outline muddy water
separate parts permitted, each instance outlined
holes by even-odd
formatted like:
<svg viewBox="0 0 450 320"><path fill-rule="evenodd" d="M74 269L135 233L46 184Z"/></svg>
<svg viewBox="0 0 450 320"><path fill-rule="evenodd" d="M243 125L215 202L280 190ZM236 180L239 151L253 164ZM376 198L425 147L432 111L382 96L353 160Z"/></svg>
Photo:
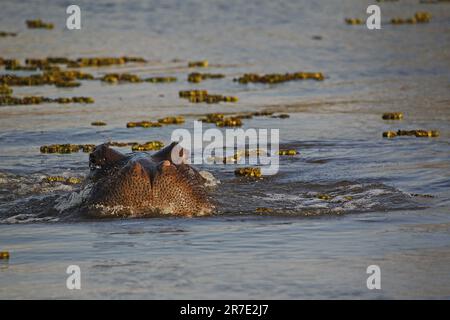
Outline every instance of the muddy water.
<svg viewBox="0 0 450 320"><path fill-rule="evenodd" d="M177 83L105 85L97 81L83 81L80 88L66 89L51 86L13 87L15 96L40 95L52 97L93 96L93 105L63 105L0 106L0 249L12 253L9 261L0 261L0 297L5 298L438 298L450 298L450 235L450 178L450 108L450 11L447 4L419 4L417 0L381 4L383 29L369 32L364 26L347 26L344 17L365 17L366 2L342 1L237 1L163 1L122 2L112 1L81 2L82 31L65 31L65 3L38 0L31 3L2 2L0 30L19 32L17 37L0 38L1 58L109 56L133 55L145 57L149 63L82 70L100 76L109 72L131 72L143 77L166 75L178 77ZM261 117L245 120L243 128L279 128L281 147L299 150L299 156L281 158L279 175L255 181L234 178L234 165L199 165L200 169L209 171L221 182L212 192L218 208L215 216L207 218L121 219L84 219L75 208L81 196L77 186L42 184L42 178L51 174L84 178L88 173L87 154L50 155L39 153L40 145L58 143L101 143L107 141L168 141L174 128L191 128L198 115L213 112L238 112L263 110L290 114L288 119ZM231 79L247 72L289 72L298 70L321 71L326 75L325 81L292 82L276 85L238 84ZM197 89L240 97L238 104L192 104L178 98L178 90ZM226 74L226 78L195 84L187 83L187 61L209 59L209 72ZM186 123L180 126L126 129L125 122L159 118L168 115L185 115ZM408 137L386 140L380 136L384 130L421 129L440 130L440 138L427 139ZM397 16L408 17L420 10L433 13L430 24L393 26L383 22ZM72 263L82 268L82 291L67 291L65 268ZM373 263L382 269L382 291L366 289L366 268ZM27 30L24 20L38 17L55 23L55 31ZM384 111L402 111L406 118L400 122L380 120ZM104 127L93 127L89 123L99 120L109 123ZM331 196L329 200L318 199L319 193Z"/></svg>

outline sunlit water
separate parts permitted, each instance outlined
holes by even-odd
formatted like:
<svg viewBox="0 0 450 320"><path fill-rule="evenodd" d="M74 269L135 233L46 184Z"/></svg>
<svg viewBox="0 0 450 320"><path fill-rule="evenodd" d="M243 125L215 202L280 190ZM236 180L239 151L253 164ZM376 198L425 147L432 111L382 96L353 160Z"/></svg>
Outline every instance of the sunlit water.
<svg viewBox="0 0 450 320"><path fill-rule="evenodd" d="M171 84L143 84L104 85L97 81L83 81L80 88L62 89L51 86L13 87L15 95L91 96L97 101L91 105L66 105L0 106L0 251L10 251L10 261L0 261L0 298L406 298L450 298L450 151L450 5L405 1L381 3L383 29L371 32L363 26L347 26L344 17L364 17L369 1L162 1L79 1L82 10L82 31L64 30L67 1L2 2L0 30L19 32L16 38L0 38L0 57L105 56L135 55L147 58L149 63L85 70L97 75L115 71L135 73L143 77L163 75L177 76L179 81ZM221 183L210 192L218 207L214 217L192 218L113 219L96 220L83 218L73 209L81 197L77 186L42 184L41 179L49 175L85 177L88 173L88 154L51 155L38 152L43 144L162 140L168 144L173 128L192 128L192 122L204 113L253 111L257 109L291 114L289 119L258 117L244 121L244 128L280 128L281 147L299 150L299 156L281 158L279 175L254 181L234 177L235 165L199 165L200 169L210 171ZM301 71L321 71L327 76L324 82L304 81L276 85L238 84L231 79L247 72L267 73ZM238 104L192 104L178 98L178 91L195 88L239 97ZM206 72L224 73L227 78L195 84L187 83L187 61L209 59L211 66ZM144 129L126 129L125 122L159 118L168 115L185 115L186 125ZM382 131L401 129L439 129L441 137L430 139L403 137L389 140L381 138ZM393 26L385 23L395 16L408 17L420 10L432 12L433 18L430 24ZM72 263L82 267L82 291L66 290L66 267ZM382 290L368 290L366 268L373 263L382 267ZM53 31L26 30L24 20L39 17L57 24ZM387 111L402 111L406 118L401 121L382 121L381 114ZM109 123L104 127L94 127L89 124L97 119ZM331 200L317 199L318 194L330 194Z"/></svg>

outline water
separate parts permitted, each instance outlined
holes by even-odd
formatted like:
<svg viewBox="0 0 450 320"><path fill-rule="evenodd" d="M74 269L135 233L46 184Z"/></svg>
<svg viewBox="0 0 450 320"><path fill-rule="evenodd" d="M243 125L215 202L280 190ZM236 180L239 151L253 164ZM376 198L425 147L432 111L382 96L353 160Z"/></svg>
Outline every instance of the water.
<svg viewBox="0 0 450 320"><path fill-rule="evenodd" d="M447 4L419 4L417 0L380 4L383 23L396 16L409 17L419 10L433 13L430 24L394 26L385 23L380 31L369 31L363 26L347 26L344 17L364 17L369 2L339 1L163 1L113 1L79 2L82 12L82 31L64 30L67 1L2 2L0 30L20 32L16 38L0 38L0 56L18 58L56 56L143 56L149 63L85 70L97 75L115 71L135 73L143 77L163 75L178 76L178 83L106 85L84 80L78 89L62 89L51 86L13 87L15 95L92 96L97 101L92 105L64 105L0 106L0 250L9 250L11 259L0 263L0 298L386 298L450 298L450 214L450 132L448 128L450 117L450 11ZM200 165L200 169L209 171L222 182L211 192L219 208L213 218L87 219L69 209L79 200L78 186L42 184L42 178L49 175L85 177L88 173L88 154L51 155L38 153L43 144L162 140L168 144L172 130L181 127L192 128L192 121L204 113L267 110L291 114L289 120L260 117L244 121L244 128L280 128L281 147L300 150L300 156L281 159L280 174L255 182L234 178L234 165ZM240 85L231 79L247 72L287 72L299 70L323 72L327 78L322 82L308 81L269 85ZM190 104L178 98L178 91L201 87L211 92L239 96L239 103L214 105ZM187 61L208 59L212 66L206 71L224 73L227 78L194 84L187 83ZM144 129L126 129L126 122L180 114L186 116L186 125ZM441 137L432 139L409 138L383 139L380 134L388 129L439 129ZM82 291L66 290L66 267L72 263L82 267ZM383 290L368 290L366 268L373 263L381 267ZM57 24L54 31L26 30L24 20L39 17ZM387 111L403 111L404 121L382 121L381 114ZM91 127L91 121L107 121L107 127ZM331 201L317 199L318 193L334 196ZM260 207L270 208L270 212L257 212Z"/></svg>

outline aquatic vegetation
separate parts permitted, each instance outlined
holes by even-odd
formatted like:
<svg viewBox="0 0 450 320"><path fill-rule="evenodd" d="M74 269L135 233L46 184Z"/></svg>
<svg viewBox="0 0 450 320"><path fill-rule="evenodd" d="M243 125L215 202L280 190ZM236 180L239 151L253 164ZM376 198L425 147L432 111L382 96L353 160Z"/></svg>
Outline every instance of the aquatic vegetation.
<svg viewBox="0 0 450 320"><path fill-rule="evenodd" d="M234 103L238 102L238 98L234 96L223 96L222 99L223 102L230 102Z"/></svg>
<svg viewBox="0 0 450 320"><path fill-rule="evenodd" d="M398 130L397 133L398 136L406 136L425 137L437 137L439 136L439 132L438 131L430 130Z"/></svg>
<svg viewBox="0 0 450 320"><path fill-rule="evenodd" d="M51 145L45 145L40 147L40 152L43 153L59 153L64 154L71 153L75 153L80 151L80 146L75 144L55 144Z"/></svg>
<svg viewBox="0 0 450 320"><path fill-rule="evenodd" d="M242 122L240 118L232 117L225 118L225 116L223 119L215 122L216 126L221 127L241 127L243 123Z"/></svg>
<svg viewBox="0 0 450 320"><path fill-rule="evenodd" d="M401 18L392 18L390 23L396 25L401 24L410 24L423 23L427 23L431 21L431 14L427 12L416 12L414 16L415 17L405 18L407 19Z"/></svg>
<svg viewBox="0 0 450 320"><path fill-rule="evenodd" d="M107 124L106 122L100 121L95 121L90 123L92 124L90 125L95 126L106 126Z"/></svg>
<svg viewBox="0 0 450 320"><path fill-rule="evenodd" d="M8 95L8 96L12 94L13 92L13 91L8 85L4 84L2 85L0 85L0 96L3 95Z"/></svg>
<svg viewBox="0 0 450 320"><path fill-rule="evenodd" d="M16 71L36 71L37 69L37 67L33 66L24 66L19 63L16 63L16 60L12 60L10 61L14 63L6 63L5 66L5 70Z"/></svg>
<svg viewBox="0 0 450 320"><path fill-rule="evenodd" d="M388 138L392 138L397 136L397 133L394 131L385 131L387 132L383 132L382 136Z"/></svg>
<svg viewBox="0 0 450 320"><path fill-rule="evenodd" d="M345 21L347 24L352 25L359 25L363 23L363 21L361 19L357 18L346 18Z"/></svg>
<svg viewBox="0 0 450 320"><path fill-rule="evenodd" d="M124 147L136 145L140 144L137 142L116 142L113 141L105 143L109 146L118 147Z"/></svg>
<svg viewBox="0 0 450 320"><path fill-rule="evenodd" d="M39 96L27 96L22 98L9 96L0 96L0 106L13 105L24 105L39 104L47 102L52 102L52 99Z"/></svg>
<svg viewBox="0 0 450 320"><path fill-rule="evenodd" d="M206 114L206 116L202 118L201 118L198 120L207 123L215 123L224 119L224 114L216 113L212 113L210 114Z"/></svg>
<svg viewBox="0 0 450 320"><path fill-rule="evenodd" d="M77 87L81 86L81 83L77 82L73 82L69 81L67 82L63 81L59 81L55 83L55 86L61 88L70 88Z"/></svg>
<svg viewBox="0 0 450 320"><path fill-rule="evenodd" d="M148 61L144 58L138 57L130 57L124 56L122 57L87 57L79 58L75 60L69 60L67 63L67 67L71 68L92 67L99 67L115 65L122 65L126 63L144 63Z"/></svg>
<svg viewBox="0 0 450 320"><path fill-rule="evenodd" d="M80 149L85 153L89 153L93 151L95 149L96 145L94 144L82 144L84 145L79 145Z"/></svg>
<svg viewBox="0 0 450 320"><path fill-rule="evenodd" d="M427 12L416 12L414 16L418 23L428 23L430 21L432 16L431 13Z"/></svg>
<svg viewBox="0 0 450 320"><path fill-rule="evenodd" d="M51 23L45 22L40 19L35 19L37 20L26 20L26 24L29 29L53 29L54 27L53 23Z"/></svg>
<svg viewBox="0 0 450 320"><path fill-rule="evenodd" d="M68 64L71 60L69 58L63 57L48 57L45 59L48 63L53 64Z"/></svg>
<svg viewBox="0 0 450 320"><path fill-rule="evenodd" d="M139 76L132 74L125 73L121 74L115 73L105 74L101 79L101 81L106 82L113 84L122 82L135 83L139 83L143 81Z"/></svg>
<svg viewBox="0 0 450 320"><path fill-rule="evenodd" d="M262 176L261 169L262 168L256 167L244 167L242 168L236 168L234 172L236 176L249 177L251 177L258 178Z"/></svg>
<svg viewBox="0 0 450 320"><path fill-rule="evenodd" d="M208 103L208 104L224 102L232 102L234 103L238 101L238 98L233 96L212 95L207 95L205 96L201 96L193 97L189 98L189 102L194 103Z"/></svg>
<svg viewBox="0 0 450 320"><path fill-rule="evenodd" d="M71 103L75 103L90 104L95 102L93 98L89 97L74 97L70 98L57 98L50 101L62 104Z"/></svg>
<svg viewBox="0 0 450 320"><path fill-rule="evenodd" d="M233 80L243 84L254 83L258 83L273 84L286 82L291 81L303 80L310 79L321 81L325 79L324 75L320 72L294 72L296 73L274 74L267 74L263 75L253 74L245 74L241 77Z"/></svg>
<svg viewBox="0 0 450 320"><path fill-rule="evenodd" d="M125 57L121 57L124 59L125 63L147 63L147 60L141 57L135 57L123 56Z"/></svg>
<svg viewBox="0 0 450 320"><path fill-rule="evenodd" d="M435 198L435 196L428 194L423 194L411 193L410 196L413 197L429 198Z"/></svg>
<svg viewBox="0 0 450 320"><path fill-rule="evenodd" d="M209 114L205 114L207 115L198 120L206 123L213 123L217 125L215 126L222 127L239 127L243 124L240 117L238 116L225 117L224 114L218 113L213 113Z"/></svg>
<svg viewBox="0 0 450 320"><path fill-rule="evenodd" d="M42 182L47 183L58 183L73 184L79 184L83 181L80 178L74 177L53 176L52 176L49 176L42 179Z"/></svg>
<svg viewBox="0 0 450 320"><path fill-rule="evenodd" d="M164 148L164 143L160 141L149 141L142 144L136 144L132 146L132 151L147 151L160 150L163 146Z"/></svg>
<svg viewBox="0 0 450 320"><path fill-rule="evenodd" d="M273 115L274 112L266 111L262 111L258 112L254 112L250 114L253 116L269 116Z"/></svg>
<svg viewBox="0 0 450 320"><path fill-rule="evenodd" d="M440 134L439 131L433 130L398 130L397 132L391 131L383 132L383 137L392 138L398 136L405 136L426 137L439 137Z"/></svg>
<svg viewBox="0 0 450 320"><path fill-rule="evenodd" d="M120 65L125 64L126 62L125 58L121 57L88 57L84 58L79 58L76 60L77 66L82 67L97 67L101 66ZM70 62L68 66L73 66Z"/></svg>
<svg viewBox="0 0 450 320"><path fill-rule="evenodd" d="M20 65L20 61L16 59L6 59L0 58L0 65L6 66L4 67L7 68L12 68L16 66Z"/></svg>
<svg viewBox="0 0 450 320"><path fill-rule="evenodd" d="M96 145L92 144L84 144L80 145L74 144L53 144L51 145L45 145L40 147L40 152L43 153L56 153L63 154L76 153L80 151L87 153L89 153L93 151Z"/></svg>
<svg viewBox="0 0 450 320"><path fill-rule="evenodd" d="M399 120L403 119L403 113L401 112L388 112L390 113L385 113L382 115L382 119L387 120Z"/></svg>
<svg viewBox="0 0 450 320"><path fill-rule="evenodd" d="M171 117L166 117L158 120L159 123L168 125L171 124L181 124L185 122L185 121L184 117L180 116L173 116Z"/></svg>
<svg viewBox="0 0 450 320"><path fill-rule="evenodd" d="M84 80L94 80L94 76L91 74L79 71L71 70L53 70L51 71L47 71L43 73L43 77L47 77L50 81L53 80L54 82L63 81Z"/></svg>
<svg viewBox="0 0 450 320"><path fill-rule="evenodd" d="M208 67L209 63L208 60L204 60L202 61L194 61L188 62L188 67Z"/></svg>
<svg viewBox="0 0 450 320"><path fill-rule="evenodd" d="M25 62L28 65L37 67L38 69L45 70L55 70L55 71L59 70L59 66L58 65L62 64L67 66L72 65L78 65L78 62L65 57L48 57L43 59L29 58L26 59ZM70 72L76 72L74 71L67 71L67 70L63 72L65 72L69 73Z"/></svg>
<svg viewBox="0 0 450 320"><path fill-rule="evenodd" d="M225 77L225 75L221 74L203 73L193 72L195 73L190 73L188 76L188 81L194 83L198 83L204 80L209 79L220 79Z"/></svg>
<svg viewBox="0 0 450 320"><path fill-rule="evenodd" d="M405 18L407 19L401 18L392 18L391 20L391 24L395 25L404 24L416 24L417 22L418 21L414 18Z"/></svg>
<svg viewBox="0 0 450 320"><path fill-rule="evenodd" d="M208 95L208 91L206 90L189 90L185 91L179 91L179 97L182 98L186 98L199 97L206 96Z"/></svg>
<svg viewBox="0 0 450 320"><path fill-rule="evenodd" d="M13 37L17 36L17 33L2 31L0 31L0 37Z"/></svg>
<svg viewBox="0 0 450 320"><path fill-rule="evenodd" d="M189 90L187 91L180 91L179 94L180 98L185 98L189 100L189 102L194 103L206 103L210 104L212 103L229 102L233 102L233 103L238 101L238 98L233 96L229 96L217 95L210 94L205 90Z"/></svg>
<svg viewBox="0 0 450 320"><path fill-rule="evenodd" d="M333 196L332 196L328 194L317 194L315 197L318 199L328 201L333 199Z"/></svg>
<svg viewBox="0 0 450 320"><path fill-rule="evenodd" d="M8 74L2 74L4 75L0 75L0 82L1 84L5 84L11 86L33 86L40 85L53 84L48 80L50 79L46 78L42 75L34 75L22 77L16 75Z"/></svg>
<svg viewBox="0 0 450 320"><path fill-rule="evenodd" d="M177 80L177 78L175 77L149 77L151 78L146 78L144 81L152 83L165 83L176 82Z"/></svg>
<svg viewBox="0 0 450 320"><path fill-rule="evenodd" d="M10 257L10 253L7 251L1 251L0 254L0 260L8 260Z"/></svg>
<svg viewBox="0 0 450 320"><path fill-rule="evenodd" d="M131 128L140 127L144 128L157 127L161 127L162 125L162 124L158 122L145 121L141 121L139 122L128 122L126 125L127 128Z"/></svg>
<svg viewBox="0 0 450 320"><path fill-rule="evenodd" d="M75 80L91 80L95 78L90 74L77 71L70 71L50 70L52 71L47 71L42 74L37 74L23 77L15 75L9 74L0 75L0 84L6 84L10 86L33 86L52 85L65 86L67 82L71 83Z"/></svg>
<svg viewBox="0 0 450 320"><path fill-rule="evenodd" d="M33 104L52 103L58 103L62 104L73 103L78 103L87 104L94 103L94 98L88 97L56 98L55 99L39 96L35 96L15 97L7 95L0 95L0 105L29 105Z"/></svg>
<svg viewBox="0 0 450 320"><path fill-rule="evenodd" d="M280 155L285 156L289 155L288 156L296 155L300 153L297 150L293 149L280 149L277 154Z"/></svg>

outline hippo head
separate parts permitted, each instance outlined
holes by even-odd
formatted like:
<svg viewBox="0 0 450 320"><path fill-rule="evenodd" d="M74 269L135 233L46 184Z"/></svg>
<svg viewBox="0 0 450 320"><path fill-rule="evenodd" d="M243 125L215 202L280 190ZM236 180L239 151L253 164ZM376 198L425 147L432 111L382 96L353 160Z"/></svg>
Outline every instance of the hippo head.
<svg viewBox="0 0 450 320"><path fill-rule="evenodd" d="M152 155L142 152L125 155L113 149L107 144L98 145L89 156L89 165L92 171L89 178L92 187L85 202L90 210L101 214L110 213L125 215L158 214L168 214L189 216L210 214L213 208L208 200L205 188L205 180L196 169L185 163L186 151L175 142L165 148Z"/></svg>

